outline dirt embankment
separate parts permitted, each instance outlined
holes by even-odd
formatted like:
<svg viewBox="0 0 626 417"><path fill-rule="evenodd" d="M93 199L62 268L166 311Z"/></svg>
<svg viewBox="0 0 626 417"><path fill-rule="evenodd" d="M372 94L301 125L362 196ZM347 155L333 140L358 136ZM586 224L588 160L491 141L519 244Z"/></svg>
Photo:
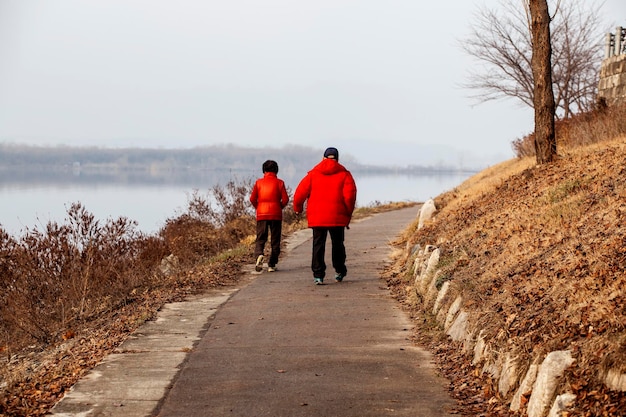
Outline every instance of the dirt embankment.
<svg viewBox="0 0 626 417"><path fill-rule="evenodd" d="M532 159L512 160L486 170L435 200L437 212L431 221L417 231L417 223L407 230L400 244L404 249L386 275L397 296L412 311L421 331L416 335L435 350L442 370L452 381L451 388L464 406L458 412L468 415L517 415L509 410L512 397L531 365L539 363L550 351L570 351L575 361L558 381L557 393L573 394L576 399L567 412L567 416L626 416L626 394L607 386L607 374L626 376L626 137L608 142L564 151L555 163L537 167ZM486 343L486 356L476 364L471 344L449 341L432 315L432 307L425 309L411 266L410 249L432 245L439 249L437 287L448 281L444 304L462 298L460 309L468 313L468 332L476 340L478 333ZM502 360L503 351L514 359L516 369L512 387L504 394L499 383L500 374L489 365ZM529 397L522 394L520 413L524 416Z"/></svg>

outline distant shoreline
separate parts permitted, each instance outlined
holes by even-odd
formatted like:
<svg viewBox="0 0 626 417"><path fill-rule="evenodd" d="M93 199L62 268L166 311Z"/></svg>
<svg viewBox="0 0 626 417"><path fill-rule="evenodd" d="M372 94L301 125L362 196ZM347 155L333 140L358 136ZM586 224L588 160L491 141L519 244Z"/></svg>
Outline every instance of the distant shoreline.
<svg viewBox="0 0 626 417"><path fill-rule="evenodd" d="M40 179L45 179L65 182L69 180L105 180L109 182L121 179L125 182L130 179L142 182L151 182L169 178L177 178L186 182L190 179L196 178L204 180L227 177L256 177L260 172L260 166L269 156L279 162L281 176L300 176L320 161L319 150L298 146L273 149L267 148L244 148L233 146L217 146L189 149L144 149L136 148L118 149L79 147L55 147L0 145L0 171L2 175L1 183ZM442 175L461 173L474 173L480 170L447 165L439 163L431 166L417 165L403 166L382 166L361 164L348 154L342 158L342 162L356 175Z"/></svg>

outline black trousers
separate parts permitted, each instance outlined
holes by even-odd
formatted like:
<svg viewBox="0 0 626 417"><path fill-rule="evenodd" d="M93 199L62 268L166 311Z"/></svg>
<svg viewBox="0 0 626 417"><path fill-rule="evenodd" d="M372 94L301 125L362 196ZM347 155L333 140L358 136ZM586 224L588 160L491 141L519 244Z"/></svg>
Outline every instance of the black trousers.
<svg viewBox="0 0 626 417"><path fill-rule="evenodd" d="M268 239L268 234L271 235L271 250L270 257L268 261L268 266L272 267L276 266L280 254L281 246L282 220L259 220L257 223L257 230L254 255L255 259L264 254L265 245Z"/></svg>
<svg viewBox="0 0 626 417"><path fill-rule="evenodd" d="M324 278L326 269L325 256L325 250L327 234L330 234L332 249L332 265L336 273L345 276L348 272L345 264L346 260L346 254L344 242L345 232L345 228L341 226L339 227L313 227L313 243L311 268L313 272L314 277L319 278Z"/></svg>

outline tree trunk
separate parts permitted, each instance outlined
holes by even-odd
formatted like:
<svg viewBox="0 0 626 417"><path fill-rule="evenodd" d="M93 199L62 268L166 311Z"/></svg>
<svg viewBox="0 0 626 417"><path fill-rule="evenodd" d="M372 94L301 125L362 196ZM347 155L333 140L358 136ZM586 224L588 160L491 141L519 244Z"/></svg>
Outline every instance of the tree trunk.
<svg viewBox="0 0 626 417"><path fill-rule="evenodd" d="M542 164L552 162L557 152L554 123L555 113L555 103L552 85L551 57L550 19L547 0L529 0L529 4L531 19L532 43L532 57L531 64L534 81L535 141L536 160L538 164Z"/></svg>

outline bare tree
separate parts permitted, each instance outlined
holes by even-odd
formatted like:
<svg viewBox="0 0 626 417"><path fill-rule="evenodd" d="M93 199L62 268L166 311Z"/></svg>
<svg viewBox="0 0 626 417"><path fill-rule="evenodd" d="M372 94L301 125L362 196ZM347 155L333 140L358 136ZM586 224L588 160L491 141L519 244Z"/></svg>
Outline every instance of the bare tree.
<svg viewBox="0 0 626 417"><path fill-rule="evenodd" d="M512 0L501 0L499 9L495 10L482 7L476 12L469 36L460 42L464 50L482 64L470 72L466 86L479 92L472 97L481 102L505 98L513 98L530 107L534 106L534 85L531 65L532 49L532 36L528 19L528 1ZM595 102L595 98L599 68L602 58L602 34L607 31L600 27L600 6L595 1L571 0L560 4L552 20L552 79L558 117L568 118L577 112L589 110Z"/></svg>
<svg viewBox="0 0 626 417"><path fill-rule="evenodd" d="M581 111L588 111L595 105L600 66L603 58L602 39L606 29L601 30L599 6L592 2L587 10L579 0L572 2L560 2L558 10L554 17L554 24L551 32L552 56L552 79L556 105L562 111L561 116L566 119L572 115Z"/></svg>
<svg viewBox="0 0 626 417"><path fill-rule="evenodd" d="M548 163L552 161L557 153L554 121L555 117L555 103L552 82L550 17L547 0L529 0L527 4L530 15L530 25L532 37L532 52L531 65L534 83L533 99L535 118L535 143L536 159L538 164Z"/></svg>

